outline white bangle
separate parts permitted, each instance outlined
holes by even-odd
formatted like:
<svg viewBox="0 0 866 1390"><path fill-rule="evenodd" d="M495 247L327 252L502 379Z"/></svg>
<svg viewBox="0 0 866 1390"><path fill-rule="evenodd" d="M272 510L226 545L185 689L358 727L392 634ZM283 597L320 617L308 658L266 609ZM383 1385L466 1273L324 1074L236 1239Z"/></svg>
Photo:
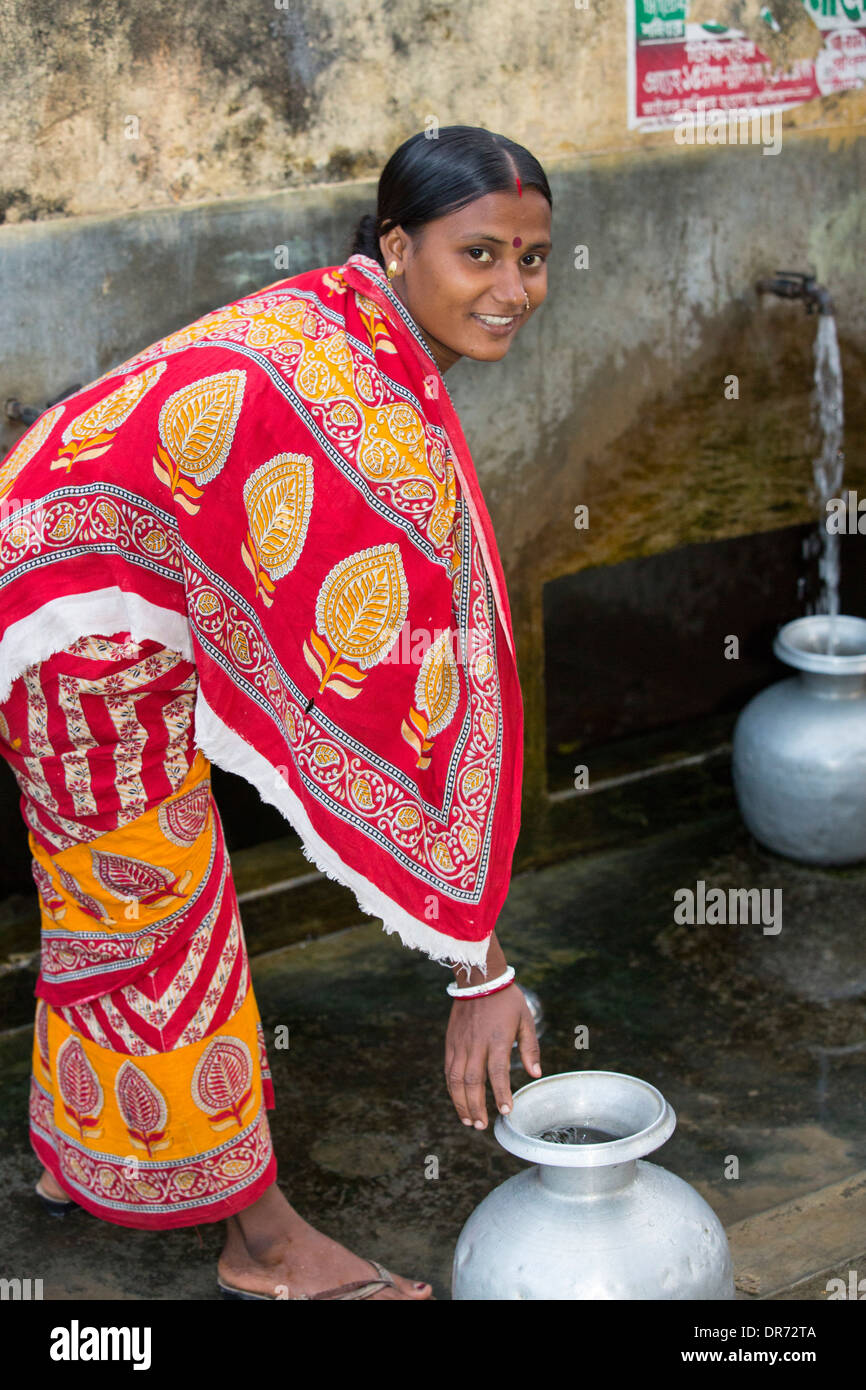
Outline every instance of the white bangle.
<svg viewBox="0 0 866 1390"><path fill-rule="evenodd" d="M459 987L455 980L446 987L449 995L454 998L468 998L480 996L511 983L515 975L513 966L508 966L501 976L491 981L487 981L475 986Z"/></svg>

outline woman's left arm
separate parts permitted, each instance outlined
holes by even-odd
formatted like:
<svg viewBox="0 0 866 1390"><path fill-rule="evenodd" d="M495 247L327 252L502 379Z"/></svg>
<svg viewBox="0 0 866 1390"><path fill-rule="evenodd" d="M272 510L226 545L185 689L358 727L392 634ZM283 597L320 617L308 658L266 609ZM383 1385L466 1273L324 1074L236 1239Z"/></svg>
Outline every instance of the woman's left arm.
<svg viewBox="0 0 866 1390"><path fill-rule="evenodd" d="M507 1113L512 1105L510 1074L512 1046L516 1038L523 1067L534 1078L541 1076L540 1053L533 1018L522 991L513 983L489 996L454 1000L447 1029L445 1051L445 1075L449 1093L462 1123L480 1128L487 1127L486 1082L489 1077L496 1105L500 1112ZM487 979L495 979L508 968L504 954L495 933L491 935L487 958ZM485 977L479 968L455 967L455 977L461 987L485 983Z"/></svg>

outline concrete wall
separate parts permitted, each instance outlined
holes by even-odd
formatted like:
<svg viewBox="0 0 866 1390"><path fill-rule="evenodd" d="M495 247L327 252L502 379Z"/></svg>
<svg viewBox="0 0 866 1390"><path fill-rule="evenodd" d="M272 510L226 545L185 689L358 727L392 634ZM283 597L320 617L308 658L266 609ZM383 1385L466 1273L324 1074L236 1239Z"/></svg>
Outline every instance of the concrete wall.
<svg viewBox="0 0 866 1390"><path fill-rule="evenodd" d="M376 176L389 153L432 115L442 124L463 123L504 131L528 146L543 160L589 153L640 157L647 148L670 146L670 135L629 132L626 127L626 0L588 0L581 10L570 0L534 0L528 8L484 0L463 4L434 0L237 0L227 5L204 0L63 0L0 0L0 86L4 110L0 131L0 221L114 212L276 191L282 188ZM744 28L779 65L814 52L821 38L798 0L774 0L772 7L783 28L776 37L758 17L762 0L692 0L690 20L714 19ZM866 119L866 91L811 102L785 117L786 132L831 129L840 138Z"/></svg>

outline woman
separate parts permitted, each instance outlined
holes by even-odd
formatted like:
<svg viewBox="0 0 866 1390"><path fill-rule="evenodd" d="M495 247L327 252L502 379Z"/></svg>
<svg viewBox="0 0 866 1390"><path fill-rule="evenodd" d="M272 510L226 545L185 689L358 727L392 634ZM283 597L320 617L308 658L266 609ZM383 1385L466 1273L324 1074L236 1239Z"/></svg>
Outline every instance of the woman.
<svg viewBox="0 0 866 1390"><path fill-rule="evenodd" d="M76 1204L112 1223L156 1229L227 1219L218 1283L228 1298L427 1299L432 1291L344 1248L302 1220L279 1191L266 1111L275 1104L231 873L208 775L211 761L248 779L296 828L308 857L405 942L453 968L445 1066L449 1092L462 1123L485 1129L487 1076L500 1111L510 1108L509 1061L515 1037L528 1072L541 1075L534 1024L493 930L507 890L520 815L522 710L505 582L488 516L443 375L463 356L495 363L545 297L552 197L541 166L523 147L483 129L452 127L410 138L390 158L379 181L377 217L362 217L348 261L269 286L174 333L43 414L0 467L0 578L4 594L0 670L0 745L20 784L43 922L31 1096L31 1143L45 1167L37 1190L58 1215Z"/></svg>

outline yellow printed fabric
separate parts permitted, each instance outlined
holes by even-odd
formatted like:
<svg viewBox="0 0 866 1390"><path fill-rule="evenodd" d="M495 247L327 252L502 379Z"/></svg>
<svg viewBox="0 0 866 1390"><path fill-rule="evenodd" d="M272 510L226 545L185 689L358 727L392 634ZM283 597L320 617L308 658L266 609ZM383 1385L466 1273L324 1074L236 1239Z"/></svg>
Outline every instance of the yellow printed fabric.
<svg viewBox="0 0 866 1390"><path fill-rule="evenodd" d="M74 1200L96 1216L121 1225L145 1228L168 1228L216 1221L247 1207L277 1178L266 1108L274 1099L266 1065L259 1016L251 986L239 1010L226 1022L198 1042L163 1053L128 1054L100 1045L73 1028L64 1014L39 1000L33 1054L30 1111L31 1142L39 1158ZM110 995L99 1002L110 1011Z"/></svg>
<svg viewBox="0 0 866 1390"><path fill-rule="evenodd" d="M130 1227L167 1228L216 1221L250 1205L277 1177L267 1113L275 1101L223 828L211 787L211 763L189 738L196 687L194 667L155 641L134 644L127 633L87 637L24 671L0 709L0 746L19 782L42 918L42 967L39 979L29 1111L32 1148L76 1203L105 1220Z"/></svg>

